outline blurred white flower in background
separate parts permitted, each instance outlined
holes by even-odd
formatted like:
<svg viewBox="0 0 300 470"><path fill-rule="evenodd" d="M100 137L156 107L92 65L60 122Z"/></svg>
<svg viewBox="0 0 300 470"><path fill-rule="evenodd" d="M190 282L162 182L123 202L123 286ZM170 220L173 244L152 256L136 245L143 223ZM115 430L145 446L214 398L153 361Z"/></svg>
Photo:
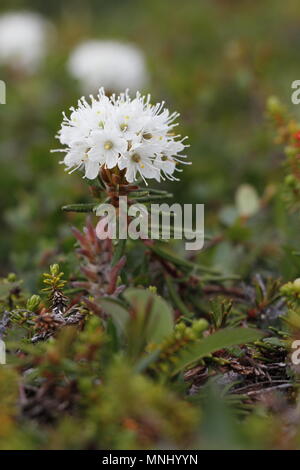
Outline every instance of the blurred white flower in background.
<svg viewBox="0 0 300 470"><path fill-rule="evenodd" d="M8 66L14 70L25 72L29 74L34 73L38 68L46 52L48 39L52 31L52 25L38 13L27 11L16 11L2 14L0 17L0 63Z"/></svg>
<svg viewBox="0 0 300 470"><path fill-rule="evenodd" d="M77 108L71 108L71 115L69 119L65 114L58 136L59 141L67 147L57 150L66 154L62 162L70 172L79 169L83 171L86 178L93 179L97 177L102 167L110 169L116 167L124 171L126 180L131 183L141 177L147 185L146 179L155 179L159 181L163 179L176 180L174 173L181 170L177 168L178 163L189 164L185 161L186 155L181 154L187 146L181 136L174 132L178 113L170 113L163 102L152 105L150 101L150 95L144 96L137 92L135 97L131 98L128 93L122 93L118 96L112 95L110 99L106 95L102 87L96 99L91 96L91 104L83 98L79 100Z"/></svg>
<svg viewBox="0 0 300 470"><path fill-rule="evenodd" d="M134 45L108 40L92 40L81 43L75 48L70 57L68 63L68 70L73 77L80 81L83 91L89 93L94 93L102 86L111 92L119 92L128 88L133 91L143 88L148 81L146 65L143 53Z"/></svg>

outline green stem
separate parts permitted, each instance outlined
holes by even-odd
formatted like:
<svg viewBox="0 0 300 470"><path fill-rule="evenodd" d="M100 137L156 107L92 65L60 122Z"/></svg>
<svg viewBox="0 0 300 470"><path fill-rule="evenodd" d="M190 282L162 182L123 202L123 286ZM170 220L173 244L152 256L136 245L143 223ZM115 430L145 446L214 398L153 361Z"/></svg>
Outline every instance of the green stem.
<svg viewBox="0 0 300 470"><path fill-rule="evenodd" d="M188 317L187 318L191 316L191 313L184 303L179 295L176 290L169 276L165 277L169 293L169 294L175 305L180 311L184 317Z"/></svg>

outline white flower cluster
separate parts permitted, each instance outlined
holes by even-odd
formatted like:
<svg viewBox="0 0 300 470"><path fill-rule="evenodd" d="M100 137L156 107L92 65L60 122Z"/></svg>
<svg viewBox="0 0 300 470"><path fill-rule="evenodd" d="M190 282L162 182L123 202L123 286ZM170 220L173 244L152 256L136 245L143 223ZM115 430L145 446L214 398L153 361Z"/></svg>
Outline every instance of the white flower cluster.
<svg viewBox="0 0 300 470"><path fill-rule="evenodd" d="M108 40L90 40L82 43L77 46L72 53L67 64L69 72L73 77L80 81L83 91L89 93L93 93L103 86L104 88L113 92L119 92L127 88L136 91L144 86L147 81L147 71L144 57L141 51L134 45Z"/></svg>
<svg viewBox="0 0 300 470"><path fill-rule="evenodd" d="M24 11L6 13L0 16L0 62L13 68L13 69L25 71L27 73L31 73L35 72L44 56L46 48L48 37L52 27L42 16L36 13Z"/></svg>
<svg viewBox="0 0 300 470"><path fill-rule="evenodd" d="M109 98L106 95L102 87L96 100L92 95L90 104L83 97L78 103L78 109L71 108L72 113L69 119L65 114L61 128L57 136L61 143L67 147L58 151L67 152L62 162L67 166L67 170L83 169L86 177L90 179L95 179L102 167L110 169L117 166L121 170L126 169L125 177L128 182L134 182L140 175L143 180L154 178L158 181L165 178L175 180L174 171L182 171L177 168L177 163L188 163L182 161L186 156L180 153L187 147L179 135L175 135L174 128L177 124L173 122L178 116L177 112L170 114L169 110L164 107L164 102L150 105L150 94L146 97L137 92L135 98L131 99L128 92Z"/></svg>

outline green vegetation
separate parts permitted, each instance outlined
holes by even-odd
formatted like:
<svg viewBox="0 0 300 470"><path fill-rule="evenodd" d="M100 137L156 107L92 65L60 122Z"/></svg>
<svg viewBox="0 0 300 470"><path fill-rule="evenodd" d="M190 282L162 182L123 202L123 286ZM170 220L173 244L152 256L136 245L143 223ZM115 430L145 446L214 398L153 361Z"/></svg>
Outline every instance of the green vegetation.
<svg viewBox="0 0 300 470"><path fill-rule="evenodd" d="M32 76L20 76L0 65L0 79L7 83L7 105L1 105L0 148L0 212L1 216L0 257L0 338L6 342L7 365L0 365L0 449L300 449L299 366L292 363L293 341L300 338L300 271L299 244L300 222L300 121L298 107L291 104L291 83L299 77L299 4L293 0L267 0L263 2L225 0L179 1L146 0L69 2L3 1L1 9L30 7L49 17L56 27L56 36L40 71ZM87 38L115 38L135 43L145 52L151 78L145 92L150 92L154 101L165 100L169 108L180 111L180 134L189 136L188 158L193 162L180 175L180 182L164 182L150 189L132 191L131 197L142 202L165 199L182 203L204 203L206 239L204 250L186 253L182 242L98 241L95 231L97 220L93 209L108 196L105 186L87 185L78 174L68 175L50 150L59 146L54 138L61 121L61 112L74 105L81 94L78 84L68 76L65 62L74 45Z"/></svg>

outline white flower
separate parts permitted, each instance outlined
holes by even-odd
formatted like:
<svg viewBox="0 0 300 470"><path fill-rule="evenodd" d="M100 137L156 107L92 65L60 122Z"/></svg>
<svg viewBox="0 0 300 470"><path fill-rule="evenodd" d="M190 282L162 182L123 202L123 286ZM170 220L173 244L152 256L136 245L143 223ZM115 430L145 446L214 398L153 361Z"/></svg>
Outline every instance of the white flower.
<svg viewBox="0 0 300 470"><path fill-rule="evenodd" d="M85 169L85 177L91 179L95 179L99 172L100 166L99 162L92 161L89 157L88 151L90 150L86 142L82 141L83 142L78 141L73 143L65 157L63 162L71 172L82 167Z"/></svg>
<svg viewBox="0 0 300 470"><path fill-rule="evenodd" d="M186 156L181 154L185 148L184 140L174 133L174 120L178 117L177 113L170 114L162 102L155 105L150 104L150 95L144 97L137 92L135 98L131 99L128 92L107 98L102 87L96 100L93 96L90 103L84 98L79 100L77 109L71 107L71 115L69 119L65 114L62 125L57 137L67 148L58 150L67 154L62 162L71 172L77 169L81 169L85 172L84 176L90 179L96 178L101 168L111 169L117 166L120 170L124 170L126 180L130 183L141 177L147 184L146 179L155 179L159 181L165 177L171 180L176 180L174 173L177 169L178 163L184 163Z"/></svg>
<svg viewBox="0 0 300 470"><path fill-rule="evenodd" d="M132 182L136 180L137 174L139 174L145 182L145 178L154 178L158 181L160 181L160 173L158 168L153 165L153 159L149 150L149 149L141 144L136 144L130 151L126 156L121 155L118 165L121 170L126 169L125 177L128 182Z"/></svg>
<svg viewBox="0 0 300 470"><path fill-rule="evenodd" d="M116 166L118 162L119 156L125 155L127 150L128 144L124 137L115 129L105 129L92 131L90 136L89 141L91 148L88 153L91 160L106 165L106 167L110 169Z"/></svg>
<svg viewBox="0 0 300 470"><path fill-rule="evenodd" d="M68 70L73 77L80 81L83 91L89 93L93 93L102 86L108 90L118 92L128 88L134 91L145 86L147 79L147 72L144 57L141 51L134 45L113 41L92 40L81 43L75 48L70 57L68 63Z"/></svg>
<svg viewBox="0 0 300 470"><path fill-rule="evenodd" d="M6 13L0 16L0 62L14 69L24 71L29 74L35 72L39 66L45 54L47 42L51 31L51 27L47 20L37 13L24 11Z"/></svg>
<svg viewBox="0 0 300 470"><path fill-rule="evenodd" d="M156 157L155 162L155 166L160 169L163 174L167 179L172 180L179 180L173 176L175 171L183 171L175 167L177 163L186 164L190 164L190 162L181 161L183 157L184 159L186 156L179 154L189 145L184 145L183 142L185 139L179 141L174 139L169 139L162 144L162 142L155 142L152 144L158 148L159 146L163 147L163 151L155 151Z"/></svg>
<svg viewBox="0 0 300 470"><path fill-rule="evenodd" d="M156 159L155 160L156 167L160 169L164 174L166 177L172 177L171 179L175 179L174 176L173 178L172 176L174 172L176 167L176 163L174 159L165 155L158 155Z"/></svg>

